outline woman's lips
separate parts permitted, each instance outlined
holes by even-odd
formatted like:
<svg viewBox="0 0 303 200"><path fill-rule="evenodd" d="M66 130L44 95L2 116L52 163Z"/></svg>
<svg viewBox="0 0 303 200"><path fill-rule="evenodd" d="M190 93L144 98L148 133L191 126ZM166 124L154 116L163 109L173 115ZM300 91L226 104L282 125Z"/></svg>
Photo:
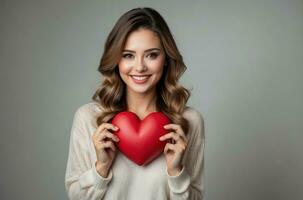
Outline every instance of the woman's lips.
<svg viewBox="0 0 303 200"><path fill-rule="evenodd" d="M141 76L134 75L130 75L132 79L135 83L141 84L147 82L147 81L151 75L139 75Z"/></svg>

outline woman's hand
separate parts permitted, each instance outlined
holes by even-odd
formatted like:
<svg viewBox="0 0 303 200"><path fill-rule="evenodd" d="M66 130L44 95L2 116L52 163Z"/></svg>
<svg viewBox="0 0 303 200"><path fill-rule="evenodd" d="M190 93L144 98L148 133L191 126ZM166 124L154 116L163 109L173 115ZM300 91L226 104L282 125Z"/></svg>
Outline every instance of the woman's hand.
<svg viewBox="0 0 303 200"><path fill-rule="evenodd" d="M116 155L117 151L116 152L116 147L114 143L119 141L119 138L115 135L109 131L110 129L114 131L118 131L118 127L116 127L112 124L108 123L102 123L97 129L92 136L94 146L96 151L97 159L96 163L95 163L98 173L103 177L107 177L108 175L109 170Z"/></svg>
<svg viewBox="0 0 303 200"><path fill-rule="evenodd" d="M170 140L171 141L167 143L164 149L164 154L165 156L168 173L169 175L173 176L178 174L182 169L182 165L181 163L187 144L188 141L180 125L176 124L168 124L163 127L166 129L172 129L173 131L168 133L158 138L162 141L166 140Z"/></svg>

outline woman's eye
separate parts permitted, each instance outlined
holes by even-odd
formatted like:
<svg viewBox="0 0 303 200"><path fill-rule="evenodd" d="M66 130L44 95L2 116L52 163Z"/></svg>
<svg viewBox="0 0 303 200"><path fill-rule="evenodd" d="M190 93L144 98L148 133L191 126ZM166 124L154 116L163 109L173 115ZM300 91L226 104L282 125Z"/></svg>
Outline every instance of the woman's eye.
<svg viewBox="0 0 303 200"><path fill-rule="evenodd" d="M133 55L131 54L125 54L124 53L123 58L132 58Z"/></svg>
<svg viewBox="0 0 303 200"><path fill-rule="evenodd" d="M146 56L149 57L152 59L156 59L158 57L158 53L151 53ZM132 54L123 54L122 58L123 56L123 58L130 59L134 57Z"/></svg>
<svg viewBox="0 0 303 200"><path fill-rule="evenodd" d="M151 57L153 59L157 58L158 54L156 53L152 53L147 56Z"/></svg>

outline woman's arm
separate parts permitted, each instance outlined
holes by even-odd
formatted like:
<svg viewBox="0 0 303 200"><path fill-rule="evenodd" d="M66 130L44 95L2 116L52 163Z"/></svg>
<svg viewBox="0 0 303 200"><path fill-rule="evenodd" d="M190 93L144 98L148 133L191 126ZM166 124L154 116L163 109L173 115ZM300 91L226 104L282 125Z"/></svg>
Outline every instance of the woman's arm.
<svg viewBox="0 0 303 200"><path fill-rule="evenodd" d="M202 116L199 112L195 111L194 112L190 123L193 123L192 133L191 131L192 136L189 140L188 147L184 155L183 168L179 174L175 176L171 176L167 173L168 180L168 184L170 189L170 200L202 200L204 197L204 147L205 141L204 130L204 121Z"/></svg>
<svg viewBox="0 0 303 200"><path fill-rule="evenodd" d="M95 164L92 164L91 157L88 145L89 137L88 131L84 128L82 116L85 116L81 114L81 109L78 109L74 116L72 128L71 130L68 159L67 164L65 178L65 186L69 199L76 200L98 200L102 199L107 190L108 184L111 180L113 175L111 169L108 176L109 177L104 178L98 174Z"/></svg>

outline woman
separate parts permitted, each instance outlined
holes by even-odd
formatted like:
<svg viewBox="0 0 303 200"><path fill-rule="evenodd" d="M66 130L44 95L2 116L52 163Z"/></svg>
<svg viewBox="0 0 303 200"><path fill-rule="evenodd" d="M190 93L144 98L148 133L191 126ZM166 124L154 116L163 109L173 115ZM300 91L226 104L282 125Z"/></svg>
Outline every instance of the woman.
<svg viewBox="0 0 303 200"><path fill-rule="evenodd" d="M151 200L204 199L204 122L201 114L193 108L185 105L191 93L179 84L178 80L186 69L169 28L160 14L152 8L135 8L122 15L113 28L106 41L103 55L98 70L103 76L103 82L93 96L94 101L81 106L75 113L71 132L69 154L66 171L65 184L66 190L70 199ZM145 166L139 166L125 157L117 148L115 144L120 140L113 132L119 129L109 122L118 112L129 111L136 113L140 119L144 119L150 112L160 111L170 118L172 122L164 127L169 132L158 139L166 142L163 153L151 163Z"/></svg>

